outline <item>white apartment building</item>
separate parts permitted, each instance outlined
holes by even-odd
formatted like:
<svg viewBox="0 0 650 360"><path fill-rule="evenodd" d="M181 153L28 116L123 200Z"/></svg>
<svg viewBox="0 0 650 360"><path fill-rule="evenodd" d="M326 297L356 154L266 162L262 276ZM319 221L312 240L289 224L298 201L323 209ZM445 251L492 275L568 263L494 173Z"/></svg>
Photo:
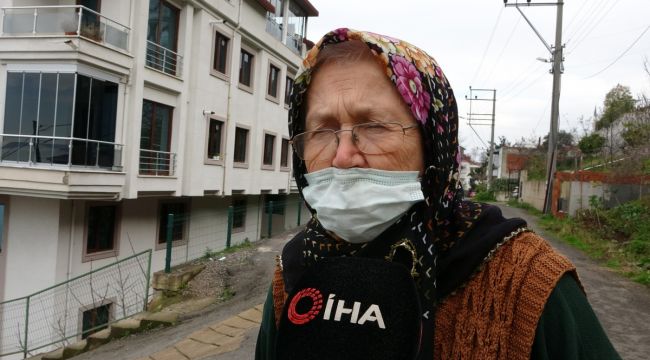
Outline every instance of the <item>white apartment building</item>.
<svg viewBox="0 0 650 360"><path fill-rule="evenodd" d="M267 227L266 202L298 201L292 181L288 128L288 93L305 51L307 20L319 12L306 0L0 0L0 250L0 301L24 296L143 250L153 249L152 272L164 267L166 214L175 214L173 244L187 250L174 252L174 263L199 256L205 249L220 250L226 242L210 243L205 239L213 233L225 234L227 210L230 205L242 210L234 213L232 243L258 239ZM304 208L290 206L273 211L272 223L295 227L297 212L303 212L302 223L309 217Z"/></svg>

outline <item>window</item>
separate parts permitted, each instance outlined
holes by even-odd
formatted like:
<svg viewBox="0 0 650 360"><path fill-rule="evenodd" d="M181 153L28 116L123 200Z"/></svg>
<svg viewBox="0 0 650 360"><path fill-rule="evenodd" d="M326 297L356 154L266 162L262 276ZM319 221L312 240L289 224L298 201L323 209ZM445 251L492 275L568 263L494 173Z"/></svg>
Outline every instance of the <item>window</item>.
<svg viewBox="0 0 650 360"><path fill-rule="evenodd" d="M111 319L112 307L112 303L110 302L103 305L89 309L90 310L83 311L82 316L82 339L86 338L90 335L97 332L107 328L109 323Z"/></svg>
<svg viewBox="0 0 650 360"><path fill-rule="evenodd" d="M283 168L288 168L289 156L289 140L285 138L282 138L281 148L281 152L280 167Z"/></svg>
<svg viewBox="0 0 650 360"><path fill-rule="evenodd" d="M287 26L286 45L293 51L298 54L301 54L303 40L306 36L307 14L295 1L289 3L287 18Z"/></svg>
<svg viewBox="0 0 650 360"><path fill-rule="evenodd" d="M118 88L116 83L99 79L76 73L40 72L7 72L5 104L13 104L5 107L2 149L0 153L0 160L95 167L110 169L121 164L120 159L115 156L116 145L115 140Z"/></svg>
<svg viewBox="0 0 650 360"><path fill-rule="evenodd" d="M290 99L293 87L294 81L295 80L291 77L287 76L286 78L286 82L284 100L285 106L289 108L291 99Z"/></svg>
<svg viewBox="0 0 650 360"><path fill-rule="evenodd" d="M275 7L275 12L273 13L267 11L266 18L266 31L280 42L282 40L283 8L283 0L269 0L269 3Z"/></svg>
<svg viewBox="0 0 650 360"><path fill-rule="evenodd" d="M172 127L173 107L147 100L143 100L143 104L140 145L140 174L151 175L173 175L174 171L174 155L170 151L171 143Z"/></svg>
<svg viewBox="0 0 650 360"><path fill-rule="evenodd" d="M88 207L86 215L86 240L84 257L83 261L95 260L108 257L117 256L117 240L118 205L92 205Z"/></svg>
<svg viewBox="0 0 650 360"><path fill-rule="evenodd" d="M285 215L285 209L287 201L287 196L280 194L276 195L272 194L269 194L264 197L264 210L267 215L270 211L271 213L277 215ZM272 202L272 208L270 207Z"/></svg>
<svg viewBox="0 0 650 360"><path fill-rule="evenodd" d="M245 165L247 164L247 154L248 138L249 130L237 126L235 133L235 137L234 160L233 158L234 163L239 163Z"/></svg>
<svg viewBox="0 0 650 360"><path fill-rule="evenodd" d="M274 155L275 135L269 134L267 132L264 136L263 157L263 168L268 169L273 169L274 159Z"/></svg>
<svg viewBox="0 0 650 360"><path fill-rule="evenodd" d="M253 79L254 57L252 51L243 48L242 47L240 57L239 83L242 87L247 90L252 91L253 85Z"/></svg>
<svg viewBox="0 0 650 360"><path fill-rule="evenodd" d="M146 65L153 68L172 75L176 75L179 62L177 51L178 27L180 10L165 0L150 0L149 5L149 13L147 35L147 42Z"/></svg>
<svg viewBox="0 0 650 360"><path fill-rule="evenodd" d="M225 135L224 122L220 120L211 117L208 120L208 132L207 153L207 157L208 163L215 163L222 164L224 159L223 158L223 154L222 147L225 140Z"/></svg>
<svg viewBox="0 0 650 360"><path fill-rule="evenodd" d="M269 99L278 102L278 96L279 90L278 88L280 83L279 79L280 75L280 68L276 66L269 62L269 68L267 82L267 99Z"/></svg>
<svg viewBox="0 0 650 360"><path fill-rule="evenodd" d="M213 63L212 67L214 71L220 74L224 75L228 74L228 57L230 41L230 38L219 32L215 31L214 49L213 56Z"/></svg>
<svg viewBox="0 0 650 360"><path fill-rule="evenodd" d="M185 240L186 226L188 219L187 207L185 202L171 202L160 204L159 213L158 244L165 244L166 242L168 227L168 214L173 214L173 222L171 230L172 240L174 242Z"/></svg>
<svg viewBox="0 0 650 360"><path fill-rule="evenodd" d="M233 222L232 226L234 231L244 231L245 227L246 219L247 205L247 201L245 197L241 198L235 198L232 200L233 212Z"/></svg>

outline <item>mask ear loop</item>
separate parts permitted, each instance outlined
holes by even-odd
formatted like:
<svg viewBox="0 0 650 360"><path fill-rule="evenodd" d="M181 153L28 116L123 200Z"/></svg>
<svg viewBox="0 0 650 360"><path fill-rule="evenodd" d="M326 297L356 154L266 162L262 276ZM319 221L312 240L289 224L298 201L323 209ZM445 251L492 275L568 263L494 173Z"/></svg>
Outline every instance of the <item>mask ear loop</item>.
<svg viewBox="0 0 650 360"><path fill-rule="evenodd" d="M407 251L411 255L412 259L412 265L410 273L412 278L415 279L420 276L416 269L417 269L418 260L417 253L415 247L409 239L403 239L392 245L391 246L389 253L384 259L392 263L396 254L399 249L403 249Z"/></svg>

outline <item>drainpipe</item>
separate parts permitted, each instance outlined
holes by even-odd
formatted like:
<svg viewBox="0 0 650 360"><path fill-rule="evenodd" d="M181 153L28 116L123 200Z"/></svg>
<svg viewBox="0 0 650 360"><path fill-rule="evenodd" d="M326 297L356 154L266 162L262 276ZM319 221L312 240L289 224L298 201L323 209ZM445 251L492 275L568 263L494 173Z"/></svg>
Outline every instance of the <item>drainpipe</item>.
<svg viewBox="0 0 650 360"><path fill-rule="evenodd" d="M233 71L232 72L233 63L235 62L231 62L231 75L228 82L228 89L226 109L226 119L225 126L228 131L231 117L232 87L233 87L232 77ZM225 197L226 183L228 164L227 163L227 153L228 152L224 151L224 163L222 179L222 186L221 197L224 198ZM233 38L240 28L241 19L242 5L243 0L240 0L238 7L238 17L237 22L233 28ZM222 22L226 23L225 18ZM226 143L227 146L227 140Z"/></svg>

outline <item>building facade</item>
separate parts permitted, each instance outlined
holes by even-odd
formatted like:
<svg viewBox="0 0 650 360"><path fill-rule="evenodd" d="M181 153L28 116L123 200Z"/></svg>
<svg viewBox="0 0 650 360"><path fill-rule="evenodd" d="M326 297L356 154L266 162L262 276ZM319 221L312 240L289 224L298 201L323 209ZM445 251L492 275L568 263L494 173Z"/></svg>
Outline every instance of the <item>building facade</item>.
<svg viewBox="0 0 650 360"><path fill-rule="evenodd" d="M143 250L152 249L152 271L163 269L168 214L173 214L174 264L225 247L228 209L232 205L232 243L261 238L270 220L276 229L295 226L298 212L305 222L309 213L299 203L292 180L287 120L290 89L305 51L307 20L319 12L306 0L0 0L2 11L0 49L0 161L0 302L29 294ZM265 211L272 200L275 204L273 211Z"/></svg>

